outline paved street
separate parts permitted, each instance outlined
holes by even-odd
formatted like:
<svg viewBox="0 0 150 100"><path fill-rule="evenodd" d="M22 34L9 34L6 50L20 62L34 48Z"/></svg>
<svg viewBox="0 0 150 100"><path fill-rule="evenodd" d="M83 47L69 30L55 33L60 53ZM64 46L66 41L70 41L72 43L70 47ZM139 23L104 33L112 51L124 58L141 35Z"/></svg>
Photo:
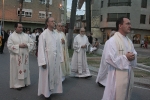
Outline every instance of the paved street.
<svg viewBox="0 0 150 100"><path fill-rule="evenodd" d="M44 97L42 96L38 97L37 95L38 81L38 71L37 60L35 56L31 55L30 58L30 66L31 80L31 84L29 87L25 88L20 91L14 89L10 89L9 86L9 54L5 47L5 49L4 54L0 55L0 69L1 67L0 74L0 100L44 100ZM90 79L81 79L68 77L64 82L63 85L63 94L52 94L49 100L101 100L103 94L104 88L99 87L95 82L95 76L94 76ZM150 95L149 97L150 91L150 90L137 87L134 87L132 96L131 100L150 100Z"/></svg>
<svg viewBox="0 0 150 100"><path fill-rule="evenodd" d="M137 47L135 49L139 55L149 56L150 58L150 47L148 47L148 49ZM102 45L101 44L100 49L103 49L104 47L104 45Z"/></svg>
<svg viewBox="0 0 150 100"><path fill-rule="evenodd" d="M140 48L135 48L138 54L146 56L149 56L150 58L150 46L148 49Z"/></svg>

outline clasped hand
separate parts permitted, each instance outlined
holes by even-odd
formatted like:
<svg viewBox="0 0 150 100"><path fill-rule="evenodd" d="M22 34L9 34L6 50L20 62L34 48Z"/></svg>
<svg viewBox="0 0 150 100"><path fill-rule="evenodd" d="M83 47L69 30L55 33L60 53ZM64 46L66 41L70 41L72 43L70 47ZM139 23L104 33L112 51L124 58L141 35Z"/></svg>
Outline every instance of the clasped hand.
<svg viewBox="0 0 150 100"><path fill-rule="evenodd" d="M27 44L23 43L18 46L21 48L27 48L28 47Z"/></svg>
<svg viewBox="0 0 150 100"><path fill-rule="evenodd" d="M81 48L86 48L86 45L82 45L84 46L81 46Z"/></svg>
<svg viewBox="0 0 150 100"><path fill-rule="evenodd" d="M62 44L65 44L65 40L63 39L61 39Z"/></svg>
<svg viewBox="0 0 150 100"><path fill-rule="evenodd" d="M42 65L42 68L45 69L46 69L46 65Z"/></svg>
<svg viewBox="0 0 150 100"><path fill-rule="evenodd" d="M135 54L131 53L133 52L128 52L126 55L127 59L130 61L134 60L135 58Z"/></svg>

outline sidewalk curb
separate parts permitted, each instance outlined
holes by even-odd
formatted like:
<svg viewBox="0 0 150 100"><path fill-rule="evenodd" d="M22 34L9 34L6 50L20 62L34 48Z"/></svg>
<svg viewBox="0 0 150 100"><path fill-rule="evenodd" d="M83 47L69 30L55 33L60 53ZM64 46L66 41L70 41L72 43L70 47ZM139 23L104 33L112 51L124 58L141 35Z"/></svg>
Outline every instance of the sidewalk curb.
<svg viewBox="0 0 150 100"><path fill-rule="evenodd" d="M142 67L149 68L150 70L150 66L145 65L140 63L137 63L137 67Z"/></svg>
<svg viewBox="0 0 150 100"><path fill-rule="evenodd" d="M134 77L134 82L141 83L142 84L146 84L150 85L150 80L148 79L146 79ZM100 68L96 68L89 65L89 70L94 71L92 72L98 73L99 69Z"/></svg>

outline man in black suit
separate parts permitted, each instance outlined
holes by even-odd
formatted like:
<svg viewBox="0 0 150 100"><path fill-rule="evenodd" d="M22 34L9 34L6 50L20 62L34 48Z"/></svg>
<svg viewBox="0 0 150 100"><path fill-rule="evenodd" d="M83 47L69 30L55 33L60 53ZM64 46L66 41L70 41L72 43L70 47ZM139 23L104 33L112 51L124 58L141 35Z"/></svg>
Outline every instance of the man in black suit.
<svg viewBox="0 0 150 100"><path fill-rule="evenodd" d="M0 48L0 54L3 54L4 47L5 43L6 42L8 38L8 34L5 32L3 26L1 29L2 42L2 44Z"/></svg>

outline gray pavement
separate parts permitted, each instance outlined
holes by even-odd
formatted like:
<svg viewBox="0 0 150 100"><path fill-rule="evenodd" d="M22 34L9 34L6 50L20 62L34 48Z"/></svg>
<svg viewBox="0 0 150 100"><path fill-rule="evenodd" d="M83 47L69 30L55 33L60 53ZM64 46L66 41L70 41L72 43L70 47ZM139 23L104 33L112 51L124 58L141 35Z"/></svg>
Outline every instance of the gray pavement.
<svg viewBox="0 0 150 100"><path fill-rule="evenodd" d="M37 60L35 56L31 55L30 56L30 68L31 80L31 84L29 87L25 88L24 88L20 91L14 89L10 89L9 86L9 54L7 50L8 49L5 49L4 54L0 55L0 68L1 66L0 75L0 100L45 100L43 96L37 96L38 82L38 71ZM94 75L93 77L89 79L79 78L75 78L67 77L67 78L63 83L63 93L61 94L52 94L50 98L47 100L101 100L103 94L104 88L100 87L95 83L96 78ZM150 100L150 95L149 97L150 91L150 90L147 89L134 87L133 92L131 98L131 100Z"/></svg>
<svg viewBox="0 0 150 100"><path fill-rule="evenodd" d="M150 47L147 48L149 49L141 48L135 48L136 52L137 50L138 55L142 55L150 57Z"/></svg>

